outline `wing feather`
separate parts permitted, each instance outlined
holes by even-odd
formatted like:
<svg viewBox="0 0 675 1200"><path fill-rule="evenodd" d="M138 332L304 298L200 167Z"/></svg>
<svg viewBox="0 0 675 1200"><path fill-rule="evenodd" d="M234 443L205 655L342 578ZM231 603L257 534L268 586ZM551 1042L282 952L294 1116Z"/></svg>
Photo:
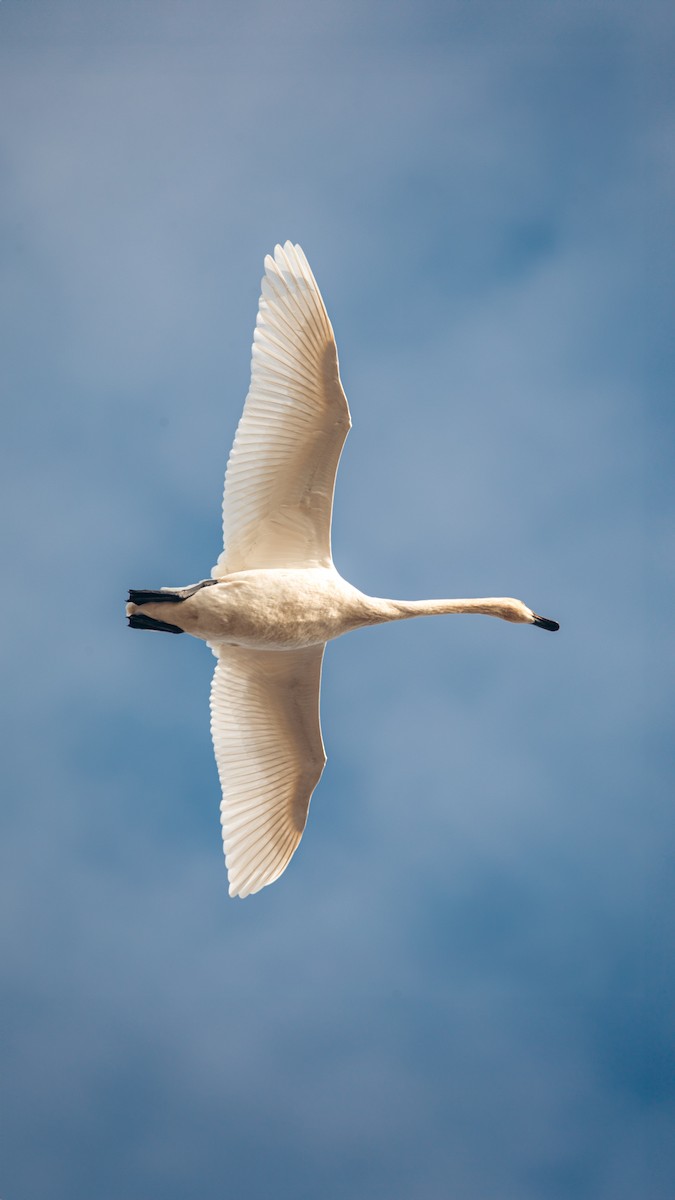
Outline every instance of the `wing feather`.
<svg viewBox="0 0 675 1200"><path fill-rule="evenodd" d="M217 578L236 571L256 568L326 566L332 562L330 532L335 477L342 448L351 424L348 405L340 380L334 335L318 286L301 248L288 242L266 258L252 351L251 382L227 467L223 504L224 549L212 574Z"/></svg>
<svg viewBox="0 0 675 1200"><path fill-rule="evenodd" d="M222 792L221 825L231 895L244 897L273 882L285 870L303 835L311 796L326 763L319 718L320 684L324 645L288 651L263 651L222 644L217 646L218 658L211 691L211 728Z"/></svg>

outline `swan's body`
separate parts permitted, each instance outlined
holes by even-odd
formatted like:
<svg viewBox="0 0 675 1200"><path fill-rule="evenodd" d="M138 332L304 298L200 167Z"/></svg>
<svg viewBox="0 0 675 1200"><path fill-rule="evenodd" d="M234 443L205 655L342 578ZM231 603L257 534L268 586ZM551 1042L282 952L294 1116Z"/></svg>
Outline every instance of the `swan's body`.
<svg viewBox="0 0 675 1200"><path fill-rule="evenodd" d="M320 645L360 627L425 615L474 612L497 616L512 622L532 623L533 615L521 602L510 598L489 598L469 600L396 601L367 596L345 581L332 565L328 567L272 568L234 572L218 580L207 580L189 597L181 600L177 619L181 630L212 644L215 650L222 643L253 649L290 650ZM167 598L142 604L143 614L162 621L166 616Z"/></svg>
<svg viewBox="0 0 675 1200"><path fill-rule="evenodd" d="M247 896L280 877L302 837L311 796L326 762L319 720L320 675L325 643L356 628L416 616L449 613L480 613L551 629L559 627L513 598L418 601L397 601L368 597L341 578L332 562L330 536L333 491L339 457L352 421L340 381L334 335L318 288L301 248L287 243L266 260L253 351L251 385L226 472L223 514L225 548L209 579L190 587L131 593L127 611L131 626L191 634L208 642L218 660L211 693L212 732L223 795L221 820L231 895Z"/></svg>

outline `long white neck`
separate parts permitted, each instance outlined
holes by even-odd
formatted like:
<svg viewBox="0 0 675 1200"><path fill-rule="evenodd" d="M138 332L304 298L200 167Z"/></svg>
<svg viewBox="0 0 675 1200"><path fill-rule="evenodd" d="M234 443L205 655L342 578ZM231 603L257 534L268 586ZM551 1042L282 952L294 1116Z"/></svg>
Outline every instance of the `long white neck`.
<svg viewBox="0 0 675 1200"><path fill-rule="evenodd" d="M373 609L371 624L407 619L414 617L450 614L482 614L500 618L509 622L522 623L533 623L536 615L522 601L509 597L405 601L368 597L369 603Z"/></svg>

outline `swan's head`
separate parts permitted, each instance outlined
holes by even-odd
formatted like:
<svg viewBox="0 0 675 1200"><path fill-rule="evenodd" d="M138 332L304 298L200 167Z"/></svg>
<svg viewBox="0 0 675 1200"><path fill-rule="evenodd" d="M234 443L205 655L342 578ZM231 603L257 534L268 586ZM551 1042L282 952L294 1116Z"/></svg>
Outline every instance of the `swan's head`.
<svg viewBox="0 0 675 1200"><path fill-rule="evenodd" d="M514 623L522 623L533 624L541 628L551 631L559 630L559 625L556 621L540 616L521 601L513 598L508 598L501 602L503 610L498 614L504 619Z"/></svg>
<svg viewBox="0 0 675 1200"><path fill-rule="evenodd" d="M548 618L539 615L524 605L520 605L527 615L520 619L541 628L551 631L558 631L560 627L558 622Z"/></svg>

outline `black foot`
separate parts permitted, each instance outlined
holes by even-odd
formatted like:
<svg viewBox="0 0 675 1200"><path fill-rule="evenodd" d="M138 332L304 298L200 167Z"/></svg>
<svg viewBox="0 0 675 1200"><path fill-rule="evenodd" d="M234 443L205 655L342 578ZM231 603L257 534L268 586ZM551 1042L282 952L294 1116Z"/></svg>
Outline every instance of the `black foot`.
<svg viewBox="0 0 675 1200"><path fill-rule="evenodd" d="M185 632L177 626L158 620L141 613L135 613L128 617L129 628L160 631L176 634L180 634Z"/></svg>
<svg viewBox="0 0 675 1200"><path fill-rule="evenodd" d="M179 603L189 598L204 587L211 586L217 583L217 580L209 579L185 588L170 590L129 590L129 601L139 605L147 603Z"/></svg>
<svg viewBox="0 0 675 1200"><path fill-rule="evenodd" d="M179 603L183 598L183 596L174 592L155 590L136 590L130 589L128 598L130 602L140 605L151 602L156 603L168 602L169 603Z"/></svg>

